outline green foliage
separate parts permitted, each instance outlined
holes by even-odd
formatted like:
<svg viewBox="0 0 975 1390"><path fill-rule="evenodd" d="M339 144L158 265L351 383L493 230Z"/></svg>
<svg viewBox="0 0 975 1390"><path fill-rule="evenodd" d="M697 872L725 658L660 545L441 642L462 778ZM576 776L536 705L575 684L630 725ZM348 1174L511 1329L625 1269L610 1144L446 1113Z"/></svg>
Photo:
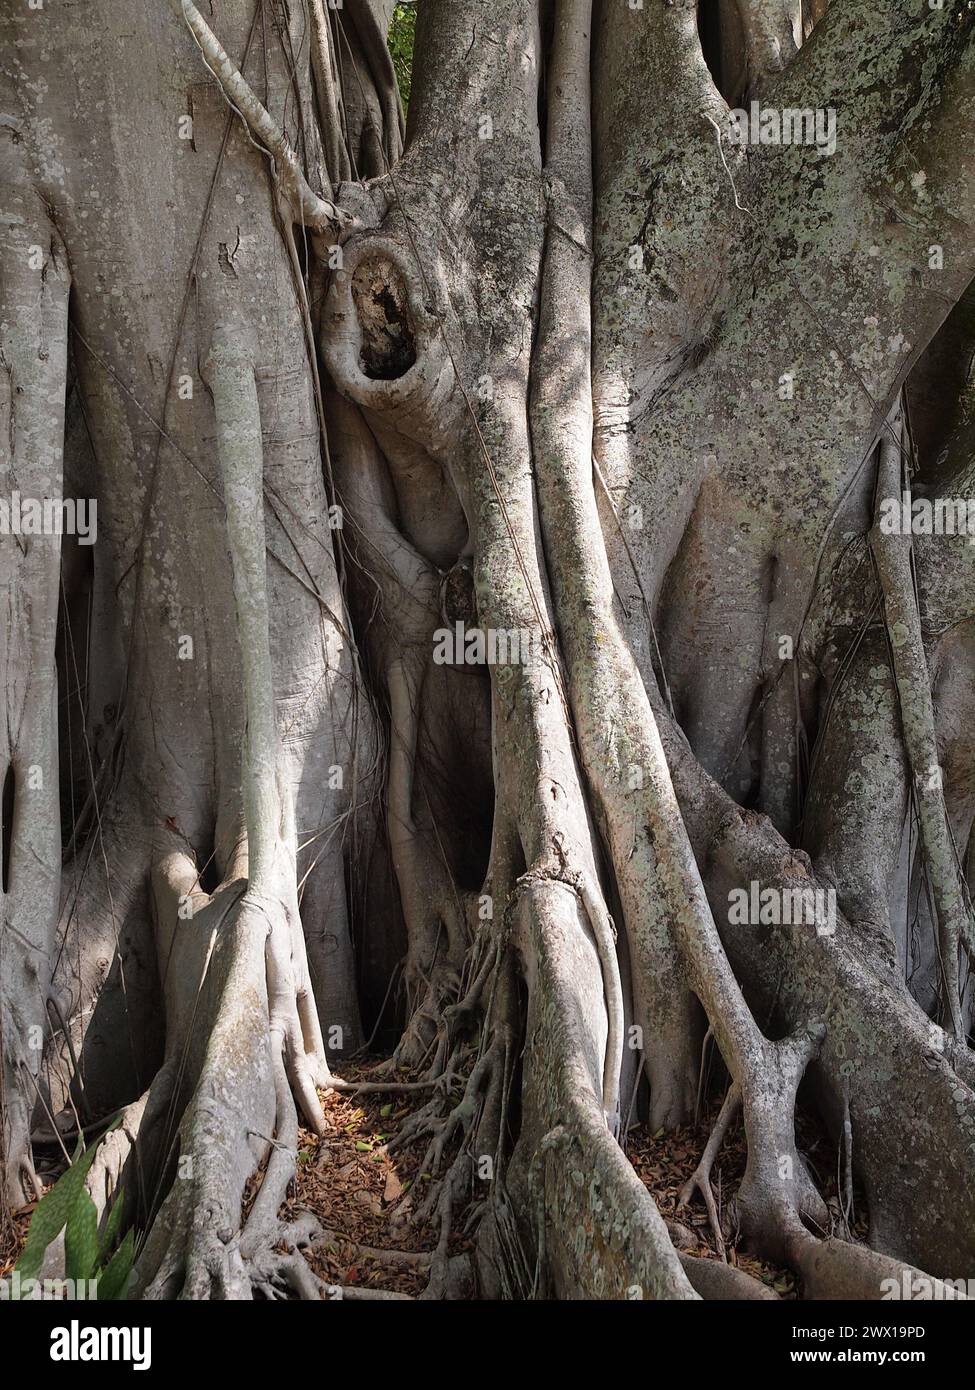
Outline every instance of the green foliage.
<svg viewBox="0 0 975 1390"><path fill-rule="evenodd" d="M64 1229L65 1266L64 1277L75 1282L96 1280L99 1301L126 1298L135 1253L135 1232L129 1230L113 1254L122 1213L122 1195L117 1193L99 1240L97 1209L84 1184L98 1147L92 1144L84 1153L80 1142L69 1167L39 1202L32 1216L24 1248L15 1268L23 1280L38 1279L47 1249Z"/></svg>
<svg viewBox="0 0 975 1390"><path fill-rule="evenodd" d="M404 107L408 108L411 89L416 17L414 5L399 3L395 7L388 34L388 43Z"/></svg>

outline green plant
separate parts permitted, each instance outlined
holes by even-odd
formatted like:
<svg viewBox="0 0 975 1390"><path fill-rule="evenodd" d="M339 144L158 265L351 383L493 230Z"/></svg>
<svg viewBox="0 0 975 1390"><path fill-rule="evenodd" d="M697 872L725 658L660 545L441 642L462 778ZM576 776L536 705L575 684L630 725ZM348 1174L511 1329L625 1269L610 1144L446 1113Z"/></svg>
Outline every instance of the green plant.
<svg viewBox="0 0 975 1390"><path fill-rule="evenodd" d="M96 1281L98 1301L120 1300L126 1297L135 1254L135 1231L130 1228L112 1254L121 1218L123 1205L121 1190L117 1192L100 1238L97 1209L85 1185L85 1180L98 1148L93 1144L83 1152L81 1139L69 1167L39 1202L31 1218L25 1245L15 1268L23 1280L38 1279L47 1248L64 1229L65 1266L64 1278L75 1282Z"/></svg>
<svg viewBox="0 0 975 1390"><path fill-rule="evenodd" d="M415 7L410 4L397 3L388 30L388 43L404 107L408 108L410 96L415 36Z"/></svg>

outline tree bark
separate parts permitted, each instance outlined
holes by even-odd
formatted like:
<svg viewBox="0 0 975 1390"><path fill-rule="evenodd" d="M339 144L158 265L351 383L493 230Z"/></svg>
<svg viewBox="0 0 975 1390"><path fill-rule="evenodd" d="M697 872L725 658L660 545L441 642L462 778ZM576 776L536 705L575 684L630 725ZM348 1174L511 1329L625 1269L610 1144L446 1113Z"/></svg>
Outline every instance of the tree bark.
<svg viewBox="0 0 975 1390"><path fill-rule="evenodd" d="M631 1101L654 1131L695 1118L704 1048L713 1039L727 1095L714 1137L683 1195L705 1204L724 1251L709 1175L727 1126L740 1108L749 1156L731 1211L742 1242L799 1275L807 1297L875 1297L903 1268L966 1278L975 1259L975 1064L972 1059L973 555L964 535L891 536L880 523L892 494L965 498L970 488L975 96L975 12L960 3L922 12L911 2L740 0L701 22L695 0L420 0L408 128L384 40L393 8L383 0L221 0L213 5L91 2L84 14L6 7L0 17L0 458L4 492L45 496L85 484L98 504L98 542L3 536L6 800L0 978L3 1168L9 1205L34 1192L33 1144L126 1115L89 1182L100 1195L120 1183L141 1239L136 1291L146 1297L322 1296L299 1250L309 1231L278 1216L296 1166L299 1120L322 1133L321 1094L341 1078L402 961L398 1043L373 1082L430 1086L401 1139L425 1145L434 1177L422 1208L443 1230L427 1294L456 1288L446 1235L476 1209L478 1290L508 1297L763 1298L744 1274L682 1255L623 1147ZM816 1116L868 1211L858 1235L831 1210L795 1136L797 1107ZM833 111L836 142L733 143L729 107L754 101L771 112ZM831 899L829 924L736 917L732 902ZM474 665L443 647L461 625L498 654Z"/></svg>

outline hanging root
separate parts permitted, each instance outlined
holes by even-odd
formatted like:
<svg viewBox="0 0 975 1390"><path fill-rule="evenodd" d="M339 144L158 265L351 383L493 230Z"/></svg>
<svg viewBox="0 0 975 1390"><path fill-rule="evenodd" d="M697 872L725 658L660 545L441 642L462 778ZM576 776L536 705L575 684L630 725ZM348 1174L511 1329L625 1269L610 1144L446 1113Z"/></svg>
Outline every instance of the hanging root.
<svg viewBox="0 0 975 1390"><path fill-rule="evenodd" d="M699 1193L704 1200L715 1241L722 1260L726 1260L724 1237L710 1181L712 1167L733 1119L740 1105L740 1092L737 1085L731 1085L699 1163L681 1191L678 1203L679 1208L689 1204L695 1192Z"/></svg>
<svg viewBox="0 0 975 1390"><path fill-rule="evenodd" d="M962 944L975 964L972 911L945 804L938 753L932 695L919 612L910 535L884 534L880 524L880 509L885 500L908 495L909 481L903 469L906 455L903 412L899 397L887 420L880 442L877 487L877 518L870 540L883 595L883 605L905 745L911 770L923 855L935 906L946 1009L955 1038L962 1043L967 1035L962 1015L959 975L959 949Z"/></svg>
<svg viewBox="0 0 975 1390"><path fill-rule="evenodd" d="M233 573L246 718L242 775L246 841L231 871L247 876L244 893L200 894L195 863L181 851L157 863L153 879L161 959L166 961L169 1057L154 1089L177 1066L176 1094L160 1099L150 1091L149 1111L166 1121L156 1139L155 1188L173 1182L138 1263L138 1286L149 1297L250 1297L249 1263L275 1241L280 1206L295 1170L298 1137L297 1100L309 1125L320 1135L326 1126L317 1090L331 1081L310 981L297 901L293 812L280 766L269 640L263 486L263 446L251 345L244 330L216 327L204 371L213 396ZM263 1163L263 1180L243 1232L239 1218L244 1184ZM191 921L183 922L177 907L195 895L199 902ZM192 1093L175 1136L173 1129L178 1104L192 1085Z"/></svg>
<svg viewBox="0 0 975 1390"><path fill-rule="evenodd" d="M429 1056L445 1010L457 999L461 975L468 948L467 908L464 896L457 890L444 859L441 845L431 849L415 823L413 805L420 702L429 647L414 640L387 669L391 711L391 743L388 781L390 846L408 935L408 951L405 977L408 999L408 1023L386 1070L420 1066ZM431 1063L430 1074L437 1075L442 1064L442 1047Z"/></svg>
<svg viewBox="0 0 975 1390"><path fill-rule="evenodd" d="M48 1031L45 1014L58 915L61 852L58 777L58 692L55 652L58 621L61 542L59 533L27 539L5 535L0 546L0 586L6 615L0 633L0 675L6 694L6 712L0 730L0 782L10 794L11 804L4 807L3 920L0 945L0 1204L18 1207L39 1191L29 1143L41 1052L36 1040ZM46 208L25 180L12 174L17 155L5 161L0 187L3 211L0 226L0 488L5 496L17 488L36 499L62 497L64 406L67 377L69 274L66 250Z"/></svg>
<svg viewBox="0 0 975 1390"><path fill-rule="evenodd" d="M795 1055L784 1045L769 1044L758 1028L727 959L676 796L647 689L614 614L615 595L593 487L591 386L589 375L591 260L583 236L550 236L547 244L532 409L540 506L569 675L569 690L582 761L592 788L620 891L638 998L646 1021L648 1068L655 1082L655 1038L659 1019L676 1017L682 1025L685 1049L694 1045L689 989L699 998L743 1102L753 1182L765 1149L796 1163L789 1080L771 1075ZM573 84L579 96L588 93L588 30L585 7L567 7L557 49L560 73L558 123L551 126L550 214L559 227L590 225L592 196L588 161L580 161L567 139L574 134L587 149L588 127L568 98ZM663 1093L690 1097L688 1056L672 1068ZM561 386L569 362L576 393L567 397ZM813 1202L803 1184L803 1202Z"/></svg>
<svg viewBox="0 0 975 1390"><path fill-rule="evenodd" d="M268 918L267 979L272 1044L283 1054L287 1075L311 1124L320 1134L325 1124L315 1088L329 1085L330 1075L310 980L297 900L293 812L280 774L269 637L263 490L263 447L252 357L240 334L217 328L207 365L217 419L219 460L224 484L239 629L247 724L245 740L244 809L247 832L247 898Z"/></svg>
<svg viewBox="0 0 975 1390"><path fill-rule="evenodd" d="M568 880L578 895L585 909L596 945L602 974L607 1018L607 1035L602 1076L602 1101L608 1127L615 1138L620 1135L620 1081L623 1055L624 1005L622 983L617 952L617 934L612 919L607 910L602 895L587 874L568 871Z"/></svg>
<svg viewBox="0 0 975 1390"><path fill-rule="evenodd" d="M435 1099L410 1119L388 1148L399 1148L425 1138L428 1144L417 1171L430 1177L429 1187L420 1205L414 1207L415 1192L408 1193L394 1214L401 1219L410 1213L412 1221L421 1225L436 1215L441 1236L430 1284L445 1280L449 1262L448 1245L454 1212L467 1207L476 1192L476 1183L481 1182L485 1199L503 1172L505 1157L504 1145L515 1049L511 971L502 966L494 978L475 1061L458 1101L449 1104L450 1083L457 1077L458 1055L466 1055L467 1048L456 1048ZM448 1148L456 1144L459 1148L443 1177L438 1177Z"/></svg>
<svg viewBox="0 0 975 1390"><path fill-rule="evenodd" d="M924 1184L923 1175L934 1167L958 1167L950 1155L970 1144L975 1113L970 1062L947 1038L942 1049L933 1045L931 1026L885 959L871 955L870 942L839 916L834 935L823 936L802 927L727 932L725 940L740 975L749 980L755 998L787 1028L812 1013L828 1021L805 1045L797 1038L797 1055L785 1060L783 1081L802 1072L804 1050L816 1055L815 1084L826 1113L840 1119L845 1095L859 1140L858 1176L866 1193L872 1247L921 1266L965 1268L971 1259L970 1184L962 1178L949 1184ZM672 727L667 730L669 759L699 856L709 864L709 880L715 900L726 898L729 886L754 882L784 894L798 882L816 888L816 879L766 819L735 806L694 759ZM783 1185L774 1168L778 1154L791 1160L783 1169L805 1177L795 1162L794 1138L788 1150L773 1141L756 1188L741 1195L760 1219L763 1194ZM891 1115L923 1114L924 1122L915 1149L906 1155ZM772 1099L780 1116L775 1129L782 1135L788 1091ZM827 1220L809 1213L822 1229Z"/></svg>
<svg viewBox="0 0 975 1390"><path fill-rule="evenodd" d="M347 234L362 226L356 218L332 202L321 198L310 187L289 144L230 58L192 0L175 0L187 25L199 47L205 63L218 82L230 106L241 118L253 138L270 156L279 190L296 220L333 240L336 232Z"/></svg>
<svg viewBox="0 0 975 1390"><path fill-rule="evenodd" d="M506 1188L534 1217L537 1264L533 1282L553 1297L686 1299L697 1297L685 1274L656 1205L608 1129L601 1099L600 1058L593 1047L592 1020L602 1001L602 984L592 978L590 961L569 895L559 883L539 878L520 895L516 917L520 952L528 967L528 1015L522 1065L521 1137L507 1169ZM496 1248L503 1239L503 1218L494 1205L479 1235L481 1273L492 1287Z"/></svg>

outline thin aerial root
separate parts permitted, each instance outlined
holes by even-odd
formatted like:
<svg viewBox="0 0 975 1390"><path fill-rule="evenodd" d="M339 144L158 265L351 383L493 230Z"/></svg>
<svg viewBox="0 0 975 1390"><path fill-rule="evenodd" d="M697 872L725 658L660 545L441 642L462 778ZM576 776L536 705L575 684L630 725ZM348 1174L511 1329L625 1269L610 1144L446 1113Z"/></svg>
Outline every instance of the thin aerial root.
<svg viewBox="0 0 975 1390"><path fill-rule="evenodd" d="M601 894L587 875L579 874L576 879L576 886L587 913L597 947L602 973L608 1026L603 1073L603 1107L609 1127L615 1138L619 1135L620 1117L620 1082L623 1052L624 1006L621 976L617 952L615 925L606 908Z"/></svg>
<svg viewBox="0 0 975 1390"><path fill-rule="evenodd" d="M420 1080L412 1082L354 1082L333 1078L328 1088L338 1092L355 1094L366 1093L387 1093L391 1094L410 1093L422 1090L429 1090L437 1086L437 1080Z"/></svg>
<svg viewBox="0 0 975 1390"><path fill-rule="evenodd" d="M904 471L905 435L901 398L897 399L880 440L877 491L878 517L869 537L883 596L883 606L906 751L911 770L922 848L935 908L947 1011L955 1039L964 1043L966 1032L962 1015L958 957L961 944L973 959L972 913L944 799L930 680L919 611L910 531L904 537L882 531L879 512L886 500L909 495L909 483Z"/></svg>
<svg viewBox="0 0 975 1390"><path fill-rule="evenodd" d="M688 1205L696 1191L703 1197L719 1254L724 1261L727 1257L724 1238L710 1180L711 1170L731 1123L739 1108L741 1100L740 1088L734 1083L728 1092L698 1165L684 1186L679 1196L678 1209Z"/></svg>
<svg viewBox="0 0 975 1390"><path fill-rule="evenodd" d="M842 1180L839 1186L842 1202L842 1212L847 1238L851 1238L854 1195L853 1190L853 1136L849 1100L848 1095L844 1095L842 1141L840 1152L843 1165Z"/></svg>
<svg viewBox="0 0 975 1390"><path fill-rule="evenodd" d="M602 1067L602 1103L607 1125L614 1137L618 1137L620 1122L620 1081L622 1069L624 1018L624 1005L615 926L606 908L600 891L590 875L569 864L561 836L556 835L555 846L560 866L557 873L538 868L529 870L518 879L517 889L522 889L546 880L571 889L581 902L590 925L600 965L607 1018L607 1035Z"/></svg>
<svg viewBox="0 0 975 1390"><path fill-rule="evenodd" d="M289 144L228 55L192 0L179 0L184 19L199 47L206 65L216 78L227 101L244 122L256 142L271 156L278 184L296 219L318 232L333 232L338 228L348 233L362 226L357 219L333 203L319 197L310 187Z"/></svg>

